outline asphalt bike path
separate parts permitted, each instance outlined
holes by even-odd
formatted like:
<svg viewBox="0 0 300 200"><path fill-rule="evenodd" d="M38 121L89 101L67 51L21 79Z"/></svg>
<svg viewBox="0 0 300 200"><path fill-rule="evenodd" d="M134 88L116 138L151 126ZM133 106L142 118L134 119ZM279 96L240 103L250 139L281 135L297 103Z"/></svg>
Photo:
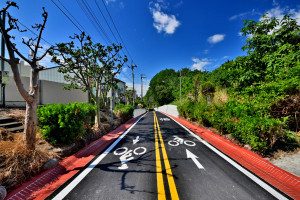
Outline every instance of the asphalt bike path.
<svg viewBox="0 0 300 200"><path fill-rule="evenodd" d="M149 112L128 132L123 137L115 146L110 146L111 150L98 155L95 159L101 161L97 164L91 165L86 168L89 172L82 171L76 178L69 183L64 185L51 195L47 199L276 199L273 195L245 175L222 158L183 128L167 116L158 112ZM278 195L276 197L284 200L287 197Z"/></svg>
<svg viewBox="0 0 300 200"><path fill-rule="evenodd" d="M156 113L158 119L161 132L165 145L178 193L179 199L277 199L264 189L246 176L202 143L196 138L191 135L174 121L160 113Z"/></svg>

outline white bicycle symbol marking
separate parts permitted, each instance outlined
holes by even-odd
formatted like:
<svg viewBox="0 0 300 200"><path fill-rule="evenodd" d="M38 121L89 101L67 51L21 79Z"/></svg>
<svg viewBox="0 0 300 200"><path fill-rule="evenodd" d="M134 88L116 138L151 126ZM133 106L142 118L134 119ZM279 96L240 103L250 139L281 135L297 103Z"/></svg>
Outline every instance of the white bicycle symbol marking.
<svg viewBox="0 0 300 200"><path fill-rule="evenodd" d="M178 146L180 144L185 144L187 146L194 146L197 144L194 142L189 140L185 140L181 138L177 137L179 136L174 136L174 139L169 141L168 144L171 146Z"/></svg>
<svg viewBox="0 0 300 200"><path fill-rule="evenodd" d="M118 169L128 169L128 165L125 163L127 162L133 159L135 158L131 156L134 154L137 155L141 155L145 153L146 153L147 149L144 147L138 147L133 150L128 150L128 148L126 147L119 147L121 148L117 148L114 152L114 154L118 156L120 155L121 166L118 167Z"/></svg>

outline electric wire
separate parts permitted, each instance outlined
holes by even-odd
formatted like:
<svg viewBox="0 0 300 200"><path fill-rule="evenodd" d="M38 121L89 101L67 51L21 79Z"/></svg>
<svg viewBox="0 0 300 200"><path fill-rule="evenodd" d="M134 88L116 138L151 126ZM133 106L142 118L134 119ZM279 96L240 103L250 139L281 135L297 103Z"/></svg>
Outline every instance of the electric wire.
<svg viewBox="0 0 300 200"><path fill-rule="evenodd" d="M95 29L99 34L102 38L106 44L107 46L108 44L108 42L103 34L99 29L95 23L91 18L89 14L88 13L88 12L83 6L80 2L79 0L76 0L78 5L79 5L80 9L81 9L92 24L93 25Z"/></svg>
<svg viewBox="0 0 300 200"><path fill-rule="evenodd" d="M77 0L77 2L81 9L85 14L88 18L91 23L93 24L97 31L101 35L105 42L107 44L112 42L105 30L97 18L95 13L94 12L91 8L87 1L83 0L81 0L82 4L81 4L79 0ZM78 30L82 32L81 28L82 29L86 32L87 32L84 28L76 19L61 1L59 0L58 1L61 5L71 17L70 17L52 0L51 0L55 5L72 23ZM118 35L124 46L126 51L132 62L133 64L134 62L131 55L128 50L123 39L120 34L111 16L108 9L105 4L103 0L102 1L109 16L112 22L114 27L116 30ZM107 25L115 40L119 43L119 42L103 13L99 5L96 0L95 1L96 5L105 21ZM121 74L131 81L132 81L132 79L128 77L128 76L125 72ZM125 54L122 48L123 55L124 54L125 56ZM73 17L74 21L70 18ZM77 22L78 26L74 23ZM81 29L78 27L79 25Z"/></svg>
<svg viewBox="0 0 300 200"><path fill-rule="evenodd" d="M91 8L90 7L87 1L83 0L81 0L88 12L93 19L94 21L98 26L103 34L106 38L108 42L112 44L113 43L109 37L101 24L97 18L95 14Z"/></svg>
<svg viewBox="0 0 300 200"><path fill-rule="evenodd" d="M88 34L86 30L84 28L77 20L70 12L63 4L60 0L58 0L58 1L69 14L76 22L84 31Z"/></svg>
<svg viewBox="0 0 300 200"><path fill-rule="evenodd" d="M117 42L118 43L119 43L118 39L117 39L110 26L103 13L101 9L96 0L95 1L96 5L101 14L105 21L110 30L110 31Z"/></svg>
<svg viewBox="0 0 300 200"><path fill-rule="evenodd" d="M125 43L122 38L113 20L112 16L111 16L109 11L104 1L105 0L102 0L102 2L111 20L115 29L116 29L117 33L121 40L121 41L123 44L125 48L127 53L128 53L128 55L132 61L133 61L132 57L127 48Z"/></svg>
<svg viewBox="0 0 300 200"><path fill-rule="evenodd" d="M96 5L102 16L106 23L106 24L108 27L114 38L117 42L119 44L120 43L112 30L112 29L107 20L103 12L102 11L102 10L97 2L97 0L95 0ZM123 53L123 55L125 55L125 51L124 53L123 47L121 50Z"/></svg>
<svg viewBox="0 0 300 200"><path fill-rule="evenodd" d="M38 34L37 34L32 30L18 20L17 19L17 23L21 24L21 25L31 32L33 34L36 36L38 36ZM41 37L42 40L48 44L52 46L55 46L43 38Z"/></svg>
<svg viewBox="0 0 300 200"><path fill-rule="evenodd" d="M69 19L77 29L81 32L83 32L74 22L60 7L52 0L50 0L54 3L52 4L55 4L56 7Z"/></svg>

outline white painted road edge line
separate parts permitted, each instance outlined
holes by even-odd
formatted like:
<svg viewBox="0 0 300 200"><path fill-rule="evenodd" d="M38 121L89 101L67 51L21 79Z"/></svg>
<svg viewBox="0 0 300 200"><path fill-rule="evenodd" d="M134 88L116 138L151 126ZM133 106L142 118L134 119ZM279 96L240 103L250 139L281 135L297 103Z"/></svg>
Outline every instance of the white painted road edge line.
<svg viewBox="0 0 300 200"><path fill-rule="evenodd" d="M209 148L225 160L236 168L251 179L252 180L263 188L271 194L278 199L283 200L288 200L287 198L270 186L260 179L244 168L242 167L230 158L210 144L199 136L171 117L170 118L182 127L206 146Z"/></svg>
<svg viewBox="0 0 300 200"><path fill-rule="evenodd" d="M142 116L126 131L120 136L118 138L108 149L99 156L83 171L70 183L52 199L55 200L60 200L62 199L81 182L84 177L93 170L93 168L99 164L112 149L119 143L121 139L125 137L130 130L144 117L147 113Z"/></svg>

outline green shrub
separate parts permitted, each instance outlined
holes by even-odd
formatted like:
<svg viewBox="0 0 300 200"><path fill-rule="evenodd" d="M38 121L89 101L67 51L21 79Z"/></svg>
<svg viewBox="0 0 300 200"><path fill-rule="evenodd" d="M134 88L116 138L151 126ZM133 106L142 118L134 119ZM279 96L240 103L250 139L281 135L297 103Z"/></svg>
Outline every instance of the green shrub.
<svg viewBox="0 0 300 200"><path fill-rule="evenodd" d="M257 95L257 97L251 101L243 99L239 101L232 99L223 104L216 103L208 104L204 101L197 103L190 100L185 100L182 104L177 107L180 115L192 121L196 121L208 127L212 126L218 130L222 134L227 134L229 133L239 141L244 144L249 144L253 150L256 150L262 153L267 153L278 148L286 148L291 149L299 147L299 142L294 134L286 130L287 118L272 118L269 116L270 104L266 101L270 101L269 99L265 100L262 96L266 97L265 93L261 95Z"/></svg>
<svg viewBox="0 0 300 200"><path fill-rule="evenodd" d="M41 129L42 136L45 140L51 144L69 144L74 142L77 138L82 136L86 132L85 128L90 126L93 121L95 114L96 106L90 104L84 103L77 103L61 104L49 104L43 107L40 107L37 112L38 116L38 125Z"/></svg>
<svg viewBox="0 0 300 200"><path fill-rule="evenodd" d="M122 123L125 122L133 117L133 114L134 110L133 106L129 105L117 104L114 110L114 112L119 119L120 119Z"/></svg>

